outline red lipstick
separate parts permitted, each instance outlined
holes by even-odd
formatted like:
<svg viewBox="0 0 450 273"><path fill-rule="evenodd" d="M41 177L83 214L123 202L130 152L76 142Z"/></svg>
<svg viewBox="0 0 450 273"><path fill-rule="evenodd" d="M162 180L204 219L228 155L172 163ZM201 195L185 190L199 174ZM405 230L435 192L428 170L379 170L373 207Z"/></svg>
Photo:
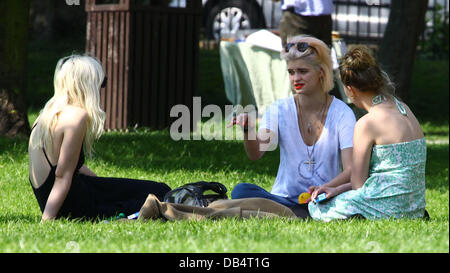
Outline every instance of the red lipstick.
<svg viewBox="0 0 450 273"><path fill-rule="evenodd" d="M294 88L297 90L299 90L303 88L304 84L300 83L296 83L295 85L294 83Z"/></svg>

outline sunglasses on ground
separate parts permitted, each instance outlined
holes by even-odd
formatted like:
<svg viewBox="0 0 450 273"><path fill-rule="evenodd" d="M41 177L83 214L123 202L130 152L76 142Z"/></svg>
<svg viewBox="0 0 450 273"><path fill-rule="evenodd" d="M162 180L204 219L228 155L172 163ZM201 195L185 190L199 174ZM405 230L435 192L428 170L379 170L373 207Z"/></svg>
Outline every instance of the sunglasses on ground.
<svg viewBox="0 0 450 273"><path fill-rule="evenodd" d="M288 52L292 47L296 45L297 49L299 52L303 52L307 50L310 47L308 43L306 42L300 42L296 43L287 43L285 47L285 51Z"/></svg>

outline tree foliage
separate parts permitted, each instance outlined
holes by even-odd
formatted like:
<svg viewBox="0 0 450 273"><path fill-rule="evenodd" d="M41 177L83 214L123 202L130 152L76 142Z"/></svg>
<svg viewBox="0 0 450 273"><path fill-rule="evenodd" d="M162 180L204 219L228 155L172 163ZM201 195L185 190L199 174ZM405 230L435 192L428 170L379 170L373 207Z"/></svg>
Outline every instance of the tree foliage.
<svg viewBox="0 0 450 273"><path fill-rule="evenodd" d="M21 134L28 135L30 131L24 99L26 87L26 67L28 34L28 23L30 0L2 0L0 3L0 135L13 136Z"/></svg>
<svg viewBox="0 0 450 273"><path fill-rule="evenodd" d="M396 96L407 102L408 96L408 92L410 85L413 65L420 34L423 32L425 21L425 15L428 3L428 0L416 0L412 1L404 0L396 0L391 2L389 19L379 51L379 60L382 67L392 78L396 86Z"/></svg>

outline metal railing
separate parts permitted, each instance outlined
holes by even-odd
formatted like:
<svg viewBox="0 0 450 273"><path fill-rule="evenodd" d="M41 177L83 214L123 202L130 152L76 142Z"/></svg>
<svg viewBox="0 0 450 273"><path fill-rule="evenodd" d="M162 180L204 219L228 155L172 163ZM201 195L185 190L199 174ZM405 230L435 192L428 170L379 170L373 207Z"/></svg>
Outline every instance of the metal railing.
<svg viewBox="0 0 450 273"><path fill-rule="evenodd" d="M382 0L334 0L333 26L333 30L338 31L343 38L349 43L378 44L383 37L386 26L389 18L390 8L390 1ZM449 0L429 0L425 21L424 29L420 39L423 42L425 42L436 25L436 20L438 17L448 23L449 13Z"/></svg>
<svg viewBox="0 0 450 273"><path fill-rule="evenodd" d="M337 31L345 40L348 43L352 43L378 45L383 37L388 22L390 11L390 4L392 0L333 0L334 10L332 15L333 23L333 31ZM429 0L428 5L423 33L421 36L421 42L426 41L436 25L436 19L445 20L448 25L449 11L449 0ZM278 30L281 18L280 5L272 1L262 0L257 0L258 5L253 5L252 8L258 8L257 13L261 14L264 18L264 27L268 29ZM206 16L207 11L203 10L203 15ZM187 1L185 0L173 0L176 1ZM220 2L222 6L224 2ZM259 28L260 26L251 28Z"/></svg>

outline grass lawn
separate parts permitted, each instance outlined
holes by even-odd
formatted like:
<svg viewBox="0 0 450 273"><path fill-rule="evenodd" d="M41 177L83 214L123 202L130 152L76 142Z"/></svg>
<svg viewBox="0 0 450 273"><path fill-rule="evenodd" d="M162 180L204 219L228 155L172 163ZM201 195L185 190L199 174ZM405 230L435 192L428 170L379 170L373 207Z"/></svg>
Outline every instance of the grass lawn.
<svg viewBox="0 0 450 273"><path fill-rule="evenodd" d="M62 220L43 224L39 224L41 214L27 178L27 140L0 138L0 200L0 252L198 252L449 252L449 213L448 144L428 145L426 208L431 215L431 221L415 220L397 220L369 221L354 220L342 222L322 223L311 221L276 219L259 220L255 219L242 220L228 219L214 221L150 222L126 222L96 223ZM247 159L241 141L173 141L167 131L144 131L124 134L113 132L105 134L96 145L97 154L86 162L99 176L128 177L166 182L173 188L189 182L202 180L222 182L230 191L238 182L250 182L259 184L269 190L275 178L279 161L279 150L267 154L260 161L253 162Z"/></svg>
<svg viewBox="0 0 450 273"><path fill-rule="evenodd" d="M448 60L440 77L442 85L433 89L432 102L440 105L440 112L433 116L433 106L423 103L419 96L426 97L422 89L431 78L415 77L411 92L414 97L411 107L421 120L428 142L426 173L427 179L426 203L432 220L393 220L371 221L354 220L326 223L311 221L276 219L226 219L213 221L147 222L123 222L97 223L62 220L40 224L41 214L28 180L27 140L23 138L10 138L0 137L0 220L0 252L218 252L394 252L449 252L449 204L448 85ZM144 129L129 133L111 132L104 134L95 147L97 153L85 163L100 176L127 177L165 182L173 188L199 180L222 182L230 191L239 182L255 183L270 190L277 173L279 161L279 150L265 154L263 158L255 162L248 160L241 141L173 141L167 131L150 131ZM31 107L29 118L31 123L37 118L37 111L50 96L53 69L58 58L73 51L57 44L48 49L38 43L34 43L30 52L29 95L28 102ZM201 52L199 92L205 103L225 103L217 51ZM426 71L434 69L428 61L423 61L415 71L417 75L431 75Z"/></svg>

